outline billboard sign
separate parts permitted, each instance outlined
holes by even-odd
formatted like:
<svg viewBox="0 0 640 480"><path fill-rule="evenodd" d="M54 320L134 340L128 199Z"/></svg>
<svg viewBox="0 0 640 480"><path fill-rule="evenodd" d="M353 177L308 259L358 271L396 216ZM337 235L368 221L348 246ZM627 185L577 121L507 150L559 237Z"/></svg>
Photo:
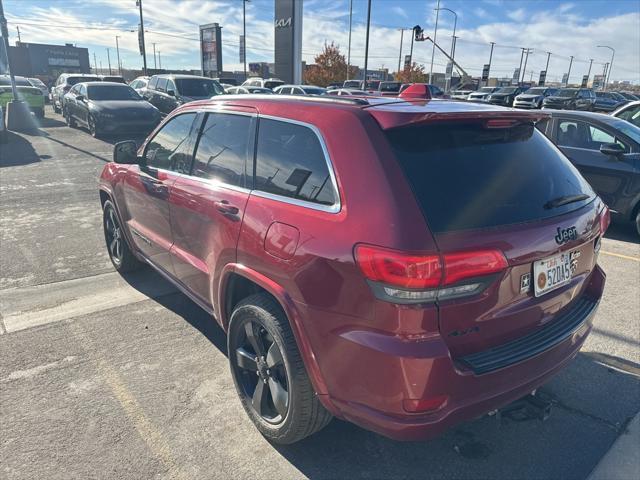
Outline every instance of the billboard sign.
<svg viewBox="0 0 640 480"><path fill-rule="evenodd" d="M562 77L562 81L561 83L566 86L568 83L568 73L564 73Z"/></svg>
<svg viewBox="0 0 640 480"><path fill-rule="evenodd" d="M411 65L411 55L405 55L404 62L404 69L410 69Z"/></svg>
<svg viewBox="0 0 640 480"><path fill-rule="evenodd" d="M446 66L445 77L446 80L450 80L452 76L453 68L453 64L452 62L448 62Z"/></svg>
<svg viewBox="0 0 640 480"><path fill-rule="evenodd" d="M200 26L200 44L201 66L201 75L209 77L219 77L222 71L222 55L221 32L221 27L216 23Z"/></svg>
<svg viewBox="0 0 640 480"><path fill-rule="evenodd" d="M516 68L514 71L512 78L512 82L511 83L515 85L516 84L519 82L520 74L521 70L520 68Z"/></svg>
<svg viewBox="0 0 640 480"><path fill-rule="evenodd" d="M538 86L543 86L545 85L547 72L546 70L541 70L540 73L539 77Z"/></svg>
<svg viewBox="0 0 640 480"><path fill-rule="evenodd" d="M484 64L482 72L482 81L487 82L489 78L490 66L490 64Z"/></svg>
<svg viewBox="0 0 640 480"><path fill-rule="evenodd" d="M275 50L274 54L275 64L275 75L286 83L291 84L297 84L302 83L302 16L303 2L299 0L275 0L274 37L274 42Z"/></svg>
<svg viewBox="0 0 640 480"><path fill-rule="evenodd" d="M582 88L586 88L588 83L589 75L584 75L582 79L581 86Z"/></svg>

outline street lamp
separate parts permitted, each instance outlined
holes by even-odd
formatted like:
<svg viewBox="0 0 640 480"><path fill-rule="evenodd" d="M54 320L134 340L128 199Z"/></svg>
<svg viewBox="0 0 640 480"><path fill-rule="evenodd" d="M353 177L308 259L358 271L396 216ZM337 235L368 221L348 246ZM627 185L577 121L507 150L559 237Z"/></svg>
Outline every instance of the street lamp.
<svg viewBox="0 0 640 480"><path fill-rule="evenodd" d="M451 54L450 52L451 61L453 61L455 52L456 29L457 23L457 16L456 12L448 8L444 7L439 7L433 10L446 10L454 15L454 24L451 45ZM446 81L445 90L448 91L449 89L451 79L449 77Z"/></svg>
<svg viewBox="0 0 640 480"><path fill-rule="evenodd" d="M429 79L429 83L433 84L433 67L435 51L435 47L437 39L437 32L439 16L440 6L440 0L437 0L437 5L435 10L436 12L436 18L434 32L431 61Z"/></svg>
<svg viewBox="0 0 640 480"><path fill-rule="evenodd" d="M122 67L120 59L119 50L119 44L118 39L121 37L116 35L115 38L116 42L117 58L119 75L122 76Z"/></svg>
<svg viewBox="0 0 640 480"><path fill-rule="evenodd" d="M607 48L611 50L612 52L611 60L609 63L609 68L607 76L608 77L604 79L605 81L605 86L604 90L606 91L607 90L607 86L609 82L611 72L615 53L615 49L609 46L603 45L598 45L597 48Z"/></svg>

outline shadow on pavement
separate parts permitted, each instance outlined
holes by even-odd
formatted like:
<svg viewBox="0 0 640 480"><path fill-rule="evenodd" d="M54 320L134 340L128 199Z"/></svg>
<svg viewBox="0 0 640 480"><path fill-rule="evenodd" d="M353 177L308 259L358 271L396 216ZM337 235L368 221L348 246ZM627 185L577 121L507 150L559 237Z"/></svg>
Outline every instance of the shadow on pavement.
<svg viewBox="0 0 640 480"><path fill-rule="evenodd" d="M640 237L636 231L633 223L629 222L616 222L611 224L604 237L605 238L639 244L640 242Z"/></svg>
<svg viewBox="0 0 640 480"><path fill-rule="evenodd" d="M15 133L11 131L7 131L7 143L0 146L0 168L4 167L19 166L39 162L43 159L50 158L48 155L38 155L29 140L23 136Z"/></svg>

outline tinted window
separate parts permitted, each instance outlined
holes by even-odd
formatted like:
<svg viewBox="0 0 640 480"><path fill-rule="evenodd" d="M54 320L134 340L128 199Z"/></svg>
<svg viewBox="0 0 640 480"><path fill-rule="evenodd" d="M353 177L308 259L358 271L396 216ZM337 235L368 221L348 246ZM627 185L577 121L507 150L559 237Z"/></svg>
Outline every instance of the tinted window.
<svg viewBox="0 0 640 480"><path fill-rule="evenodd" d="M221 86L216 82L210 79L190 78L176 78L175 82L178 91L181 95L191 97L209 97L220 94L224 92Z"/></svg>
<svg viewBox="0 0 640 480"><path fill-rule="evenodd" d="M208 115L198 144L194 166L193 175L237 186L244 186L245 170L245 164L249 153L252 131L251 125L252 117L241 115L212 113Z"/></svg>
<svg viewBox="0 0 640 480"><path fill-rule="evenodd" d="M635 106L628 108L619 114L617 117L628 121L635 125L640 127L640 105L635 105Z"/></svg>
<svg viewBox="0 0 640 480"><path fill-rule="evenodd" d="M74 85L81 82L90 82L101 81L99 77L69 77L66 82L69 85Z"/></svg>
<svg viewBox="0 0 640 480"><path fill-rule="evenodd" d="M264 87L267 88L272 89L276 87L284 84L284 82L282 81L265 81L264 83ZM260 85L259 81L256 85Z"/></svg>
<svg viewBox="0 0 640 480"><path fill-rule="evenodd" d="M481 123L471 124L446 124L395 129L388 132L388 137L409 182L431 228L435 232L481 228L512 224L550 217L570 211L585 205L590 199L549 209L548 202L559 197L586 193L593 199L593 191L568 160L537 130L531 124L523 124L507 129L485 129Z"/></svg>
<svg viewBox="0 0 640 480"><path fill-rule="evenodd" d="M560 89L556 94L556 96L566 98L572 98L577 96L578 91L573 89Z"/></svg>
<svg viewBox="0 0 640 480"><path fill-rule="evenodd" d="M195 113L189 113L176 116L163 126L162 128L148 144L145 151L145 158L148 166L168 170L172 170L181 173L189 173L191 165L191 156L188 150L189 136L193 122L195 118Z"/></svg>
<svg viewBox="0 0 640 480"><path fill-rule="evenodd" d="M331 206L337 202L337 196L332 183L326 159L318 137L310 128L286 122L266 119L261 119L259 126L255 185L256 189L279 195Z"/></svg>
<svg viewBox="0 0 640 480"><path fill-rule="evenodd" d="M99 101L120 100L142 100L136 91L132 88L126 85L119 86L111 85L90 85L87 87L88 93L88 99Z"/></svg>
<svg viewBox="0 0 640 480"><path fill-rule="evenodd" d="M148 85L149 88L154 89L156 88L158 80L158 77L155 77L155 76L151 78Z"/></svg>
<svg viewBox="0 0 640 480"><path fill-rule="evenodd" d="M566 147L580 148L592 150L599 150L601 145L605 143L617 143L628 149L628 146L619 141L611 134L600 128L586 122L571 120L563 120L558 123L557 131L558 145Z"/></svg>
<svg viewBox="0 0 640 480"><path fill-rule="evenodd" d="M159 78L157 82L156 89L159 91L163 92L166 90L167 80L166 78Z"/></svg>

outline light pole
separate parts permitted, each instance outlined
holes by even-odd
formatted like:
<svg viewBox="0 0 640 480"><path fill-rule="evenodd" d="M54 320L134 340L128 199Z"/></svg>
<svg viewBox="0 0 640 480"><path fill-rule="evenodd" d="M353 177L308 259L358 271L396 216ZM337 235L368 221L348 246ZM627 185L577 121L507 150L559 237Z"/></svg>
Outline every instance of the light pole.
<svg viewBox="0 0 640 480"><path fill-rule="evenodd" d="M592 69L593 59L590 59L590 62L587 77L587 86L589 80L591 69Z"/></svg>
<svg viewBox="0 0 640 480"><path fill-rule="evenodd" d="M160 71L162 69L161 60L161 52L162 51L158 50L158 62Z"/></svg>
<svg viewBox="0 0 640 480"><path fill-rule="evenodd" d="M526 73L526 68L528 60L529 53L533 50L529 48L526 49L526 54L524 63L524 67L522 73L522 83L524 83L524 81Z"/></svg>
<svg viewBox="0 0 640 480"><path fill-rule="evenodd" d="M518 83L520 83L520 76L522 69L522 65L524 57L525 48L523 47L520 49L522 50L521 54L521 58L518 70ZM512 82L513 84L513 80L512 78Z"/></svg>
<svg viewBox="0 0 640 480"><path fill-rule="evenodd" d="M567 80L565 86L565 87L568 86L569 82L570 75L572 66L572 61L573 63L574 56L570 56L570 61L569 68L567 74Z"/></svg>
<svg viewBox="0 0 640 480"><path fill-rule="evenodd" d="M495 44L495 42L490 42L491 46L490 55L488 66L489 66L489 70L487 73L487 80L485 86L488 86L490 74L490 70L492 61L492 57Z"/></svg>
<svg viewBox="0 0 640 480"><path fill-rule="evenodd" d="M119 52L119 44L118 39L121 37L116 35L115 38L116 42L117 58L119 75L122 76L122 69Z"/></svg>
<svg viewBox="0 0 640 480"><path fill-rule="evenodd" d="M154 61L154 70L157 70L157 65L156 52L156 48L155 50L156 43L152 42L153 49Z"/></svg>
<svg viewBox="0 0 640 480"><path fill-rule="evenodd" d="M109 48L105 49L107 50L108 63L109 75L113 75L112 74L110 59L110 50Z"/></svg>
<svg viewBox="0 0 640 480"><path fill-rule="evenodd" d="M366 90L367 84L367 73L368 61L369 39L370 28L371 6L371 0L368 0L367 16L366 35L365 48L364 71L363 82L364 80L363 86L363 90Z"/></svg>
<svg viewBox="0 0 640 480"><path fill-rule="evenodd" d="M457 13L449 8L444 7L440 7L435 10L446 10L454 15L454 24L452 36L451 46L450 53L451 61L453 61L455 53L456 32L457 22ZM446 79L445 91L448 91L450 86L451 78Z"/></svg>
<svg viewBox="0 0 640 480"><path fill-rule="evenodd" d="M350 0L349 13L349 25L348 44L347 67L346 79L349 80L350 74L350 59L351 45L352 23L352 12L353 0Z"/></svg>
<svg viewBox="0 0 640 480"><path fill-rule="evenodd" d="M245 81L247 78L247 68L246 55L247 51L246 47L247 43L246 34L246 3L250 0L242 0L243 10L243 30L244 46L243 67Z"/></svg>
<svg viewBox="0 0 640 480"><path fill-rule="evenodd" d="M401 32L400 48L399 52L398 65L397 69L398 75L400 72L401 62L402 56L403 36L405 30L406 29L403 28L399 29Z"/></svg>
<svg viewBox="0 0 640 480"><path fill-rule="evenodd" d="M440 6L440 0L437 0L436 13L436 20L435 24L433 41L431 63L430 68L429 83L433 84L433 67L435 51L435 46L437 39L437 32L439 16Z"/></svg>
<svg viewBox="0 0 640 480"><path fill-rule="evenodd" d="M143 61L143 74L147 76L147 69L146 52L144 36L144 26L143 17L142 0L136 0L136 4L139 8L140 26L140 30L139 30L141 42Z"/></svg>
<svg viewBox="0 0 640 480"><path fill-rule="evenodd" d="M611 61L609 62L608 73L605 79L605 87L604 89L606 92L609 81L612 68L615 54L615 49L609 46L603 45L598 45L597 48L607 48L611 50L612 52Z"/></svg>
<svg viewBox="0 0 640 480"><path fill-rule="evenodd" d="M546 84L546 79L548 72L548 67L550 59L551 53L552 52L546 52L547 54L547 59L545 69L545 82Z"/></svg>

